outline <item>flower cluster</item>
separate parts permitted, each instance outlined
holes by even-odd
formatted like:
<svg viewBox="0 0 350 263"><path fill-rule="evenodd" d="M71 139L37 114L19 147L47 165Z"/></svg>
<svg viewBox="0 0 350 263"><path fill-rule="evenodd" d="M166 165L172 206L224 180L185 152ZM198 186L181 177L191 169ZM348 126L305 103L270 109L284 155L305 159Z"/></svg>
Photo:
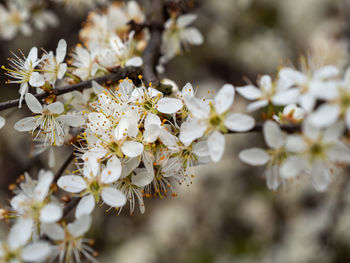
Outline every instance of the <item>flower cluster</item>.
<svg viewBox="0 0 350 263"><path fill-rule="evenodd" d="M311 177L312 183L317 191L325 191L330 183L333 177L341 171L344 164L350 164L350 148L345 139L344 135L345 129L350 127L349 92L349 69L345 72L343 80L340 75L341 71L335 67L330 65L316 69L305 66L302 72L292 68L282 68L273 82L270 76L262 76L258 82L260 88L250 85L236 89L244 97L253 101L247 108L248 112L262 108L267 108L267 115L276 122L270 120L264 123L263 131L266 144L271 149L267 150L256 148L243 150L239 156L241 160L251 165L257 166L267 164L265 175L268 187L275 190L285 182L300 175ZM278 124L301 124L301 130L289 135L281 131ZM283 106L282 110L277 111L279 106Z"/></svg>
<svg viewBox="0 0 350 263"><path fill-rule="evenodd" d="M150 196L154 193L160 196L166 195L169 188L174 192L173 183L189 183L194 173L193 169L196 165L207 162L211 159L216 162L221 159L225 146L224 134L230 131L240 132L250 130L255 123L252 117L239 113L230 113L230 109L234 99L235 90L233 86L228 84L223 86L213 100L196 98L191 84L186 84L182 91L168 98L152 87L147 87L143 84L138 87L129 79L124 79L117 85L113 84L109 86L100 87L101 92L96 94L96 100L90 102L85 110L87 117L87 123L79 151L81 155L82 162L79 168L80 172L83 176L72 175L62 176L57 183L63 189L72 193L79 193L83 196L77 208L76 215L92 212L96 203L102 198L103 202L112 207L122 207L128 200L132 214L137 199L141 210L144 211L143 196Z"/></svg>

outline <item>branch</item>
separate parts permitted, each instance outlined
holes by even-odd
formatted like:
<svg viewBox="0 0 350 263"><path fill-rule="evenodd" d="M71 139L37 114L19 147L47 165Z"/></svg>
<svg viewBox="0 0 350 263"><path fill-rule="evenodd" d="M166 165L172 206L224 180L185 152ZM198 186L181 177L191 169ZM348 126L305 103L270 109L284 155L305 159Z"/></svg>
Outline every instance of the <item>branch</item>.
<svg viewBox="0 0 350 263"><path fill-rule="evenodd" d="M119 68L112 71L112 73L96 78L80 82L79 83L55 88L51 92L47 92L40 94L33 95L39 100L44 99L51 95L56 95L56 96L71 92L77 90L83 90L91 87L93 80L100 84L111 82L116 82L119 80L127 77L133 80L137 80L138 75L141 73L141 69L133 67L127 67L125 68ZM11 100L0 103L0 111L14 107L17 107L19 104L19 99L14 99L16 100ZM25 104L25 101L22 102Z"/></svg>
<svg viewBox="0 0 350 263"><path fill-rule="evenodd" d="M143 61L144 65L143 70L143 75L146 85L150 85L151 82L153 87L154 86L160 91L167 95L171 93L171 86L161 84L155 71L155 67L157 66L161 53L162 34L164 28L159 26L154 26L150 28L150 39L147 45L143 55ZM164 24L163 9L163 0L151 0L151 6L150 23L156 25L160 25Z"/></svg>
<svg viewBox="0 0 350 263"><path fill-rule="evenodd" d="M70 212L72 210L77 206L81 198L82 197L73 197L69 203L64 207L63 213L63 217L67 216Z"/></svg>
<svg viewBox="0 0 350 263"><path fill-rule="evenodd" d="M333 211L330 215L329 219L326 225L326 226L320 234L320 238L321 244L330 248L334 248L335 244L334 243L334 233L339 222L340 218L344 211L347 205L346 196L347 198L348 190L347 192L350 182L350 168L349 166L346 170L345 178L341 185L340 189L338 191L333 209Z"/></svg>
<svg viewBox="0 0 350 263"><path fill-rule="evenodd" d="M55 183L64 172L74 159L75 155L74 154L74 150L63 164L55 175L54 177L54 181Z"/></svg>

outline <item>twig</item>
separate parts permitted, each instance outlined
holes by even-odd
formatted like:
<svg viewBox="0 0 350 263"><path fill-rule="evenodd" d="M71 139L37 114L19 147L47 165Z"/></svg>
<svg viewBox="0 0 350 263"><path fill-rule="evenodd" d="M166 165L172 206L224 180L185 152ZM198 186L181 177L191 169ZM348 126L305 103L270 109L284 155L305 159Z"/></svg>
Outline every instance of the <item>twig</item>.
<svg viewBox="0 0 350 263"><path fill-rule="evenodd" d="M70 202L66 205L63 211L63 217L67 216L70 212L72 210L77 206L81 198L82 197L73 197Z"/></svg>
<svg viewBox="0 0 350 263"><path fill-rule="evenodd" d="M74 150L67 159L60 168L55 175L54 180L55 183L64 172L74 159L75 155L74 154Z"/></svg>
<svg viewBox="0 0 350 263"><path fill-rule="evenodd" d="M83 90L91 87L93 80L100 84L103 84L109 82L116 82L119 80L127 77L133 80L137 80L138 75L141 73L141 69L133 67L127 67L125 68L119 68L115 70L111 73L107 75L92 79L80 82L76 84L64 86L65 87L58 87L54 89L49 93L49 92L33 95L39 100L43 99L51 95L56 95L56 96L71 92L77 90ZM19 106L19 99L14 99L16 100L11 100L0 103L0 111L10 108ZM25 104L25 101L22 102Z"/></svg>
<svg viewBox="0 0 350 263"><path fill-rule="evenodd" d="M345 209L347 204L346 200L346 196L349 184L350 184L350 168L349 166L346 170L346 176L337 194L336 199L332 213L330 213L330 216L327 224L323 231L320 234L320 240L322 245L327 247L329 248L333 248L335 244L334 243L334 233L339 221L341 216L343 213Z"/></svg>
<svg viewBox="0 0 350 263"><path fill-rule="evenodd" d="M155 68L158 63L161 53L160 53L162 38L163 27L154 27L156 26L150 28L150 39L147 45L143 55L143 61L144 65L143 70L143 75L146 85L150 85L154 86L159 90L165 94L171 94L171 86L167 85L161 84L155 71ZM150 23L159 25L164 23L163 12L163 0L151 0L151 6Z"/></svg>

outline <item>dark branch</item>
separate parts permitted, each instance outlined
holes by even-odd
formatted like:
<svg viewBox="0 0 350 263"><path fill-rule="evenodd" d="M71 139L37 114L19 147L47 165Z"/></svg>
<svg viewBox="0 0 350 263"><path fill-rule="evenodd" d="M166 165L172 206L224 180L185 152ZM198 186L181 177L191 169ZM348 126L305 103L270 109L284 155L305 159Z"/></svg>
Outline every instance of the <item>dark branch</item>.
<svg viewBox="0 0 350 263"><path fill-rule="evenodd" d="M66 205L63 211L63 217L67 216L70 212L72 210L77 206L81 198L82 197L73 197L70 202Z"/></svg>
<svg viewBox="0 0 350 263"><path fill-rule="evenodd" d="M55 175L54 180L55 183L64 172L74 159L75 156L73 151L64 163L60 168Z"/></svg>
<svg viewBox="0 0 350 263"><path fill-rule="evenodd" d="M320 237L321 244L329 248L334 248L335 245L334 240L334 233L341 217L341 216L346 208L347 204L346 198L348 193L348 189L350 182L350 168L349 166L346 170L345 178L341 185L340 189L338 191L333 209L333 210L330 214L330 216L325 228L324 228L322 232L321 230Z"/></svg>
<svg viewBox="0 0 350 263"><path fill-rule="evenodd" d="M49 92L34 95L38 100L44 99L51 95L56 95L56 96L71 92L77 90L83 90L91 87L93 80L100 84L112 82L116 82L119 80L127 77L133 80L137 80L138 75L141 74L141 69L133 67L127 67L125 68L120 68L113 70L110 74L96 78L80 82L76 84L64 86L62 87L58 87ZM11 100L0 103L0 111L3 110L19 106L19 99L14 99L16 100ZM25 104L25 101L22 103Z"/></svg>
<svg viewBox="0 0 350 263"><path fill-rule="evenodd" d="M143 61L144 65L143 70L143 75L146 85L152 84L154 86L159 90L165 94L171 94L171 86L161 84L155 71L155 67L157 66L161 53L160 51L161 47L162 39L163 27L155 26L150 27L150 40L147 45L143 55ZM163 11L163 0L151 0L151 11L149 19L151 24L157 25L164 24Z"/></svg>

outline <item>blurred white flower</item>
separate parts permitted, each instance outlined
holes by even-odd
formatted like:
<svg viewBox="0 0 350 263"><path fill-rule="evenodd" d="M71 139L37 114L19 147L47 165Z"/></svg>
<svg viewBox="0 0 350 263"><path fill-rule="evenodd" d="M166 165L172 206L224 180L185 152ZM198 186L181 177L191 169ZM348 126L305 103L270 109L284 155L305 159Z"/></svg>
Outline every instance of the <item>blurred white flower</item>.
<svg viewBox="0 0 350 263"><path fill-rule="evenodd" d="M312 182L316 190L321 191L325 191L332 180L332 176L337 170L337 164L350 164L350 148L339 140L344 130L344 125L339 122L325 129L321 129L316 127L311 124L310 120L307 119L303 124L303 131L302 135L289 135L286 144L286 149L290 152L297 154L287 159L283 168L283 176L286 178L294 177L302 171L308 174L311 174Z"/></svg>
<svg viewBox="0 0 350 263"><path fill-rule="evenodd" d="M82 257L84 257L91 262L97 263L97 261L94 257L94 251L89 246L90 240L83 237L90 228L92 221L91 216L87 215L83 215L77 219L73 222L62 226L56 223L54 224L43 224L43 233L46 235L54 242L55 246L52 247L52 259L57 257L59 263L68 262L72 262L73 259L80 263Z"/></svg>
<svg viewBox="0 0 350 263"><path fill-rule="evenodd" d="M6 241L0 241L0 262L9 262L13 263L22 262L44 262L50 255L52 247L50 246L48 242L42 241L38 241L28 244L30 240L33 226L31 221L26 219L20 218L11 228Z"/></svg>
<svg viewBox="0 0 350 263"><path fill-rule="evenodd" d="M32 179L26 172L25 177L25 182L20 183L20 189L16 191L16 195L12 198L10 202L11 206L14 210L20 217L32 222L33 227L31 227L31 231L35 233L39 230L42 223L52 223L57 221L62 218L63 211L62 207L55 201L50 199L51 194L49 194L49 190L54 177L52 172L48 171L40 170L38 176L38 181Z"/></svg>
<svg viewBox="0 0 350 263"><path fill-rule="evenodd" d="M163 60L167 61L171 59L176 55L181 52L182 48L181 49L182 44L186 49L190 45L201 45L203 42L203 37L199 30L194 27L187 27L191 24L197 19L197 15L193 14L184 14L175 19L171 17L165 24L165 29L163 35L162 47L161 48L163 56Z"/></svg>
<svg viewBox="0 0 350 263"><path fill-rule="evenodd" d="M273 190L277 190L280 184L284 181L284 177L282 175L283 170L281 168L288 156L285 146L286 142L286 134L282 132L278 125L274 122L269 120L264 123L263 129L263 133L266 144L272 149L266 150L259 148L252 148L243 150L239 154L239 158L244 162L250 165L257 166L267 165L264 174L266 178L266 182L269 189Z"/></svg>

